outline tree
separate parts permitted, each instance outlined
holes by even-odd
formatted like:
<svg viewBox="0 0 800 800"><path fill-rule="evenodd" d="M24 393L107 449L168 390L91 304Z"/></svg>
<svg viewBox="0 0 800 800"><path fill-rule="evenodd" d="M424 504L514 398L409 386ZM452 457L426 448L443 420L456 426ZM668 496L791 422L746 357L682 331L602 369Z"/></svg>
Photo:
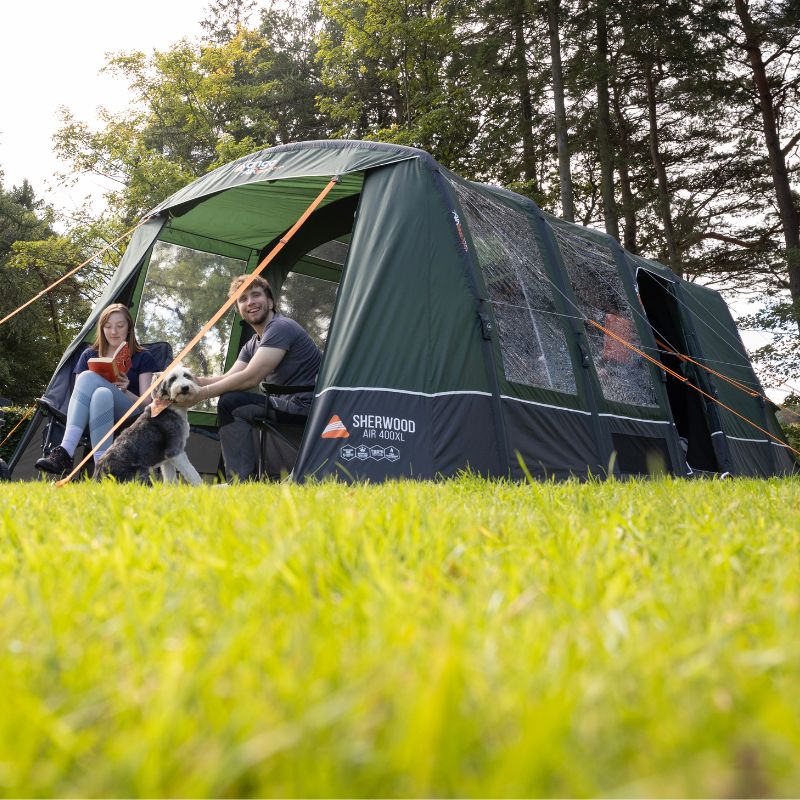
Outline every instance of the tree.
<svg viewBox="0 0 800 800"><path fill-rule="evenodd" d="M209 22L216 41L197 44L182 41L149 57L139 51L114 55L105 69L127 81L134 98L128 110L118 114L101 111L102 129L92 130L63 109L61 126L54 139L57 154L79 173L93 173L110 179L119 187L105 195L111 212L128 224L195 178L222 163L264 147L300 139L323 138L330 132L324 116L313 105L319 81L315 64L313 4L310 17L291 14L298 6L264 12L259 30L219 28L222 23L215 17Z"/></svg>
<svg viewBox="0 0 800 800"><path fill-rule="evenodd" d="M800 79L794 69L800 56L800 11L796 3L782 2L757 7L761 20L754 18L749 0L735 0L735 7L741 30L740 44L746 53L752 75L752 81L757 97L757 106L760 112L772 183L785 245L786 270L796 325L800 331L800 214L797 196L792 190L786 157L800 141L800 118L794 110L794 104L800 97ZM789 128L788 141L784 146L781 141L781 121ZM765 49L770 50L772 54L765 56Z"/></svg>
<svg viewBox="0 0 800 800"><path fill-rule="evenodd" d="M445 3L435 0L414 3L407 0L323 0L321 7L325 23L318 38L318 56L322 69L324 92L318 99L319 108L337 125L336 136L379 140L424 148L449 167L467 162L476 130L476 108L464 82L454 21Z"/></svg>
<svg viewBox="0 0 800 800"><path fill-rule="evenodd" d="M560 194L563 218L570 222L574 222L574 206L568 138L568 129L565 106L565 94L561 55L560 22L560 0L547 0L548 27L551 55L551 68L558 157Z"/></svg>
<svg viewBox="0 0 800 800"><path fill-rule="evenodd" d="M256 5L255 0L213 0L209 4L207 11L207 17L200 23L205 32L205 37L209 42L219 45L225 44L235 37L239 30L246 27L246 24Z"/></svg>
<svg viewBox="0 0 800 800"><path fill-rule="evenodd" d="M85 276L76 275L12 318L0 328L0 395L25 406L42 393L65 347L81 326L96 295L92 270ZM53 211L36 199L28 181L8 191L4 190L0 180L0 284L4 288L0 300L0 318L5 317L86 258L80 237L56 235L53 229Z"/></svg>

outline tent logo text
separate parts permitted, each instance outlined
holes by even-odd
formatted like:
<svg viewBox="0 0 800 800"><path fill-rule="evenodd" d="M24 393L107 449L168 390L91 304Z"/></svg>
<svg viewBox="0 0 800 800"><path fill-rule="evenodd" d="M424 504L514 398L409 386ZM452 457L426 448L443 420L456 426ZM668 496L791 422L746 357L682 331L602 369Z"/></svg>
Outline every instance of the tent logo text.
<svg viewBox="0 0 800 800"><path fill-rule="evenodd" d="M351 422L351 427L356 428L373 428L405 432L414 433L416 429L416 425L414 419L409 419L382 415L362 414L353 414Z"/></svg>
<svg viewBox="0 0 800 800"><path fill-rule="evenodd" d="M321 434L321 438L329 439L336 438L349 438L349 433L339 416L334 414Z"/></svg>
<svg viewBox="0 0 800 800"><path fill-rule="evenodd" d="M254 175L267 173L275 169L277 162L273 160L263 159L258 159L246 163L237 167L234 171L238 173L249 174Z"/></svg>
<svg viewBox="0 0 800 800"><path fill-rule="evenodd" d="M377 438L394 441L402 442L406 441L406 435L416 433L416 422L412 419L373 414L353 414L350 423L350 428L363 430L363 439L373 439Z"/></svg>

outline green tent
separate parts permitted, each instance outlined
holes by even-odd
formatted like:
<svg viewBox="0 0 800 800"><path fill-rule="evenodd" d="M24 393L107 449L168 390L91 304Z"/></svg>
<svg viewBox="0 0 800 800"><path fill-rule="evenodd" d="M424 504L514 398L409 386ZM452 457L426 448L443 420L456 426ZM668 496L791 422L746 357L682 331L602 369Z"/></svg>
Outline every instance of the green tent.
<svg viewBox="0 0 800 800"><path fill-rule="evenodd" d="M232 162L195 181L154 209L136 232L117 271L78 337L65 352L24 440L11 463L16 478L31 477L44 430L51 439L68 402L73 365L91 335L101 310L112 301L131 306L141 342L168 340L177 353L224 301L231 276L254 270L334 175L339 182L267 270L283 310L304 325L325 349L313 406L293 474L296 480L334 475L347 480L449 476L467 468L488 476L556 476L722 473L765 476L792 472L795 464L750 364L728 310L717 292L682 281L658 264L628 254L609 236L547 216L530 200L499 188L464 181L418 149L362 141L319 141L274 147ZM249 333L230 315L213 328L187 362L201 373L219 372L232 364ZM215 411L211 405L193 410L189 455L203 474L216 475L220 463ZM728 406L724 409L664 372L642 354L683 372L690 382ZM734 386L698 366L729 374L743 386ZM691 356L695 363L678 360L672 350Z"/></svg>

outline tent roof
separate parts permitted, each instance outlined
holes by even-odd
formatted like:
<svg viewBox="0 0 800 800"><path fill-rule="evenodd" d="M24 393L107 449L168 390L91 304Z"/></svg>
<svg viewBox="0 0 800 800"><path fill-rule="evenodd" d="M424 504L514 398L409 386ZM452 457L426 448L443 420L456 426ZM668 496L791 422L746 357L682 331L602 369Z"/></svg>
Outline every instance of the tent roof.
<svg viewBox="0 0 800 800"><path fill-rule="evenodd" d="M425 151L410 147L366 141L344 140L320 140L269 147L249 154L219 167L189 184L165 200L144 216L150 217L225 190L242 185L294 178L342 176L409 159L421 158L435 165L434 159Z"/></svg>
<svg viewBox="0 0 800 800"><path fill-rule="evenodd" d="M307 207L310 199L335 175L341 180L326 199L325 205L361 192L364 170L412 159L423 159L432 165L437 164L428 153L414 148L374 142L335 140L304 142L267 148L224 165L191 183L154 208L146 216L169 214L168 229L179 234L199 235L257 250L292 225Z"/></svg>

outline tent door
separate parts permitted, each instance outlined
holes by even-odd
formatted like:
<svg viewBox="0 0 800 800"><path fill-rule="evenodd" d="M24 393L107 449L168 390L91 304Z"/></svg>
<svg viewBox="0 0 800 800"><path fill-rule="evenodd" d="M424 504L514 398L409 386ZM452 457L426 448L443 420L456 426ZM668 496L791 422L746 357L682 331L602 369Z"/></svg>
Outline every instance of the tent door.
<svg viewBox="0 0 800 800"><path fill-rule="evenodd" d="M643 269L638 269L637 280L641 300L659 350L659 358L666 367L685 376L694 386L701 386L695 367L671 354L664 345L668 345L681 353L688 353L677 301L669 282ZM672 375L665 373L668 399L675 425L687 451L686 456L688 464L695 470L719 472L720 468L714 450L703 396Z"/></svg>

